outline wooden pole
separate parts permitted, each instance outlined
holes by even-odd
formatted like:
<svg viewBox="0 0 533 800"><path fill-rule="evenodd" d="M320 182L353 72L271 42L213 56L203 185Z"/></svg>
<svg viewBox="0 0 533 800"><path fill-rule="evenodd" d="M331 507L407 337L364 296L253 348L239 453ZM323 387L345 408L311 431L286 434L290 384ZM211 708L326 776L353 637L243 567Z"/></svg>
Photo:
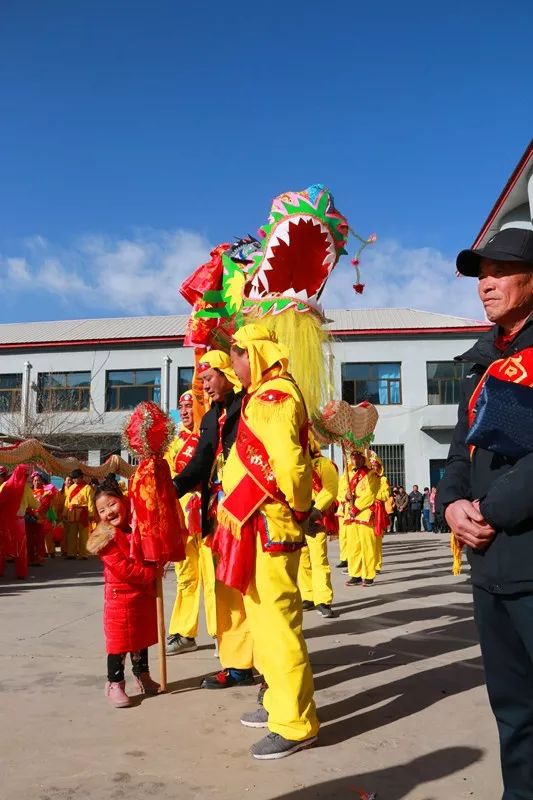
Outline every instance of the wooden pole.
<svg viewBox="0 0 533 800"><path fill-rule="evenodd" d="M163 580L161 576L156 579L156 599L157 617L158 639L159 665L160 671L159 676L160 688L160 692L167 692L167 675L166 652L166 630L164 612L163 585Z"/></svg>

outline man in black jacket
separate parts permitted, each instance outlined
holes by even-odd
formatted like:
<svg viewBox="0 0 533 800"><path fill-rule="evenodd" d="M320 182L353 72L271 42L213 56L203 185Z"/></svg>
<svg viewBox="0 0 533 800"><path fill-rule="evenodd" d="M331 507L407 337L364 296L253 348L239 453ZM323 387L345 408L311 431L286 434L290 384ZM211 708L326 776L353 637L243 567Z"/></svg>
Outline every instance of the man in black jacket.
<svg viewBox="0 0 533 800"><path fill-rule="evenodd" d="M495 326L459 359L473 364L463 384L457 424L448 457L446 472L439 486L437 503L444 507L446 520L460 543L467 547L473 586L475 617L479 635L490 703L498 725L504 788L503 800L533 800L533 451L517 459L477 446L470 453L466 438L479 406L469 400L488 367L496 360L513 356L523 350L533 350L533 230L506 229L493 236L482 250L463 250L457 258L457 268L462 274L478 278L480 298L488 318ZM500 414L507 409L495 408L490 411Z"/></svg>
<svg viewBox="0 0 533 800"><path fill-rule="evenodd" d="M419 490L418 485L413 485L413 489L411 493L409 493L408 513L409 523L409 531L419 532L421 528L421 519L423 504L423 496Z"/></svg>
<svg viewBox="0 0 533 800"><path fill-rule="evenodd" d="M200 435L195 454L179 475L173 479L179 497L200 487L202 510L202 536L213 534L216 521L216 509L223 465L235 440L239 421L242 401L244 393L231 367L229 355L221 351L211 350L202 357L198 368L204 387L213 405L201 420ZM240 685L250 685L254 683L252 668L252 642L249 632L242 597L239 592L217 581L215 590L217 618L217 636L222 670L204 680L201 687L210 689L229 688Z"/></svg>

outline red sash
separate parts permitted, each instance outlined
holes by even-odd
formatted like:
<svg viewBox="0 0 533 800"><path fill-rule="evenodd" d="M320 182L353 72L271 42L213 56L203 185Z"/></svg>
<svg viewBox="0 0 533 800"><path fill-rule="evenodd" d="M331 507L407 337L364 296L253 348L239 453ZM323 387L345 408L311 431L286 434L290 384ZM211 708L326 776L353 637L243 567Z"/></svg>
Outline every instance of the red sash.
<svg viewBox="0 0 533 800"><path fill-rule="evenodd" d="M178 436L183 442L180 452L176 455L174 465L174 470L178 475L188 464L194 455L199 440L199 436L196 433L183 430L178 433Z"/></svg>
<svg viewBox="0 0 533 800"><path fill-rule="evenodd" d="M89 524L89 518L88 507L85 505L80 505L74 504L73 507L77 509L76 517L76 521L80 523L81 525L86 526ZM70 493L69 498L69 505L71 504L73 499L84 489L87 484L83 483L81 484L76 484Z"/></svg>
<svg viewBox="0 0 533 800"><path fill-rule="evenodd" d="M350 519L345 520L345 524L357 523L357 516L359 512L356 505L355 498L355 491L358 483L368 475L369 470L365 465L356 470L349 482L349 488L354 497L351 504L350 511ZM373 514L368 522L358 522L358 524L363 524L373 528Z"/></svg>
<svg viewBox="0 0 533 800"><path fill-rule="evenodd" d="M533 386L533 348L527 348L514 355L495 360L488 368L478 383L468 403L468 422L470 427L473 423L475 414L475 408L480 394L487 379L490 375L507 382L520 384L527 386Z"/></svg>
<svg viewBox="0 0 533 800"><path fill-rule="evenodd" d="M88 484L85 483L81 483L83 484L75 484L73 489L71 491L69 497L69 502L73 500L84 487Z"/></svg>
<svg viewBox="0 0 533 800"><path fill-rule="evenodd" d="M384 507L384 501L376 500L372 507L374 519L374 534L378 537L382 537L387 530L389 523L389 519Z"/></svg>
<svg viewBox="0 0 533 800"><path fill-rule="evenodd" d="M278 487L275 475L270 465L267 451L263 444L248 425L243 412L241 416L236 443L236 450L240 460L245 467L247 472L235 487L222 501L221 506L224 510L237 524L241 525L248 521L251 517L268 498L287 504L286 499Z"/></svg>
<svg viewBox="0 0 533 800"><path fill-rule="evenodd" d="M264 502L269 498L288 506L287 501L277 484L276 478L270 465L267 450L246 422L245 410L251 395L243 401L236 441L236 451L242 464L246 469L246 473L236 486L219 504L222 520L225 516L228 523L219 522L212 543L212 549L219 557L216 573L217 579L244 594L247 590L255 571L256 537L259 532L264 550L272 553L294 551L302 547L305 541L290 543L269 541L265 521L262 515L256 513ZM308 445L308 422L300 432L300 442L305 452ZM231 528L232 524L238 531L237 535Z"/></svg>

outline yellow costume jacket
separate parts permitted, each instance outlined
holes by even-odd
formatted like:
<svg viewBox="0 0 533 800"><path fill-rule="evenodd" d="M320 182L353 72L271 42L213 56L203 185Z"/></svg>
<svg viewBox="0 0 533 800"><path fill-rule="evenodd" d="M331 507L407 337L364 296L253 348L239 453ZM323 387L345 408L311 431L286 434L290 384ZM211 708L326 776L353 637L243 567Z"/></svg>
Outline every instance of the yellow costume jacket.
<svg viewBox="0 0 533 800"><path fill-rule="evenodd" d="M64 510L64 518L70 522L78 522L86 526L90 520L96 520L97 516L94 499L94 490L90 485L86 484L79 488L80 485L73 483L66 491Z"/></svg>
<svg viewBox="0 0 533 800"><path fill-rule="evenodd" d="M312 466L313 470L318 476L322 487L317 490L313 484L313 495L314 505L319 511L323 512L327 511L336 500L339 489L339 479L337 469L331 460L323 456L320 456L312 460Z"/></svg>
<svg viewBox="0 0 533 800"><path fill-rule="evenodd" d="M276 376L266 380L244 401L242 414L247 425L262 444L268 456L268 464L259 463L263 472L273 474L277 488L286 502L268 497L257 509L265 524L266 541L262 541L264 549L285 549L276 545L285 545L290 549L304 544L304 534L298 519L308 513L312 504L312 471L311 460L306 443L302 446L302 432L306 433L308 422L306 408L298 388L290 378ZM233 530L235 535L239 535L239 525L235 526L235 520L228 519L224 505L225 500L249 472L237 453L237 448L234 444L226 462L222 483L225 499L219 507L219 521Z"/></svg>
<svg viewBox="0 0 533 800"><path fill-rule="evenodd" d="M355 472L350 481L350 489L354 497L352 504L347 503L349 510L349 516L346 520L347 523L363 524L373 526L373 521L374 511L373 507L380 489L381 480L375 471L363 467Z"/></svg>
<svg viewBox="0 0 533 800"><path fill-rule="evenodd" d="M380 475L380 484L376 499L384 503L391 497L390 488L388 480L385 475Z"/></svg>
<svg viewBox="0 0 533 800"><path fill-rule="evenodd" d="M35 498L31 487L26 483L23 493L21 501L19 508L17 512L17 517L24 517L27 510L31 510L36 511L39 506L39 501Z"/></svg>
<svg viewBox="0 0 533 800"><path fill-rule="evenodd" d="M337 515L342 521L346 521L350 520L350 504L346 501L346 496L349 490L349 483L352 479L354 474L354 469L352 464L348 464L343 471L339 479L338 486L338 492L337 496L338 504Z"/></svg>

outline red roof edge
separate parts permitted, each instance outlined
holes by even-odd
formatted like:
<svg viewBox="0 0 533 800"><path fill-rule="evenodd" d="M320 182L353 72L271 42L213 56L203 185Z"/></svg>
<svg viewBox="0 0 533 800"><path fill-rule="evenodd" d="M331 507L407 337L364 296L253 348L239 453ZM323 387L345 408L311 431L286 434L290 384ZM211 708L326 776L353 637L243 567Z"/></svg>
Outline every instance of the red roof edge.
<svg viewBox="0 0 533 800"><path fill-rule="evenodd" d="M489 228L524 170L533 154L533 139L529 144L514 170L488 216L481 230L478 234L472 246L473 249L478 247Z"/></svg>
<svg viewBox="0 0 533 800"><path fill-rule="evenodd" d="M411 335L415 334L456 333L478 333L487 331L492 327L490 323L480 323L479 325L471 326L437 327L429 328L403 328L342 330L334 329L330 330L332 335L358 336L359 335L367 336L372 335L401 335L406 334Z"/></svg>
<svg viewBox="0 0 533 800"><path fill-rule="evenodd" d="M99 346L104 345L133 344L159 342L183 342L185 335L175 335L171 336L147 337L134 337L103 339L68 340L60 341L36 342L0 343L0 349L23 349L53 347L51 348L71 347L75 347L91 345L95 345Z"/></svg>

